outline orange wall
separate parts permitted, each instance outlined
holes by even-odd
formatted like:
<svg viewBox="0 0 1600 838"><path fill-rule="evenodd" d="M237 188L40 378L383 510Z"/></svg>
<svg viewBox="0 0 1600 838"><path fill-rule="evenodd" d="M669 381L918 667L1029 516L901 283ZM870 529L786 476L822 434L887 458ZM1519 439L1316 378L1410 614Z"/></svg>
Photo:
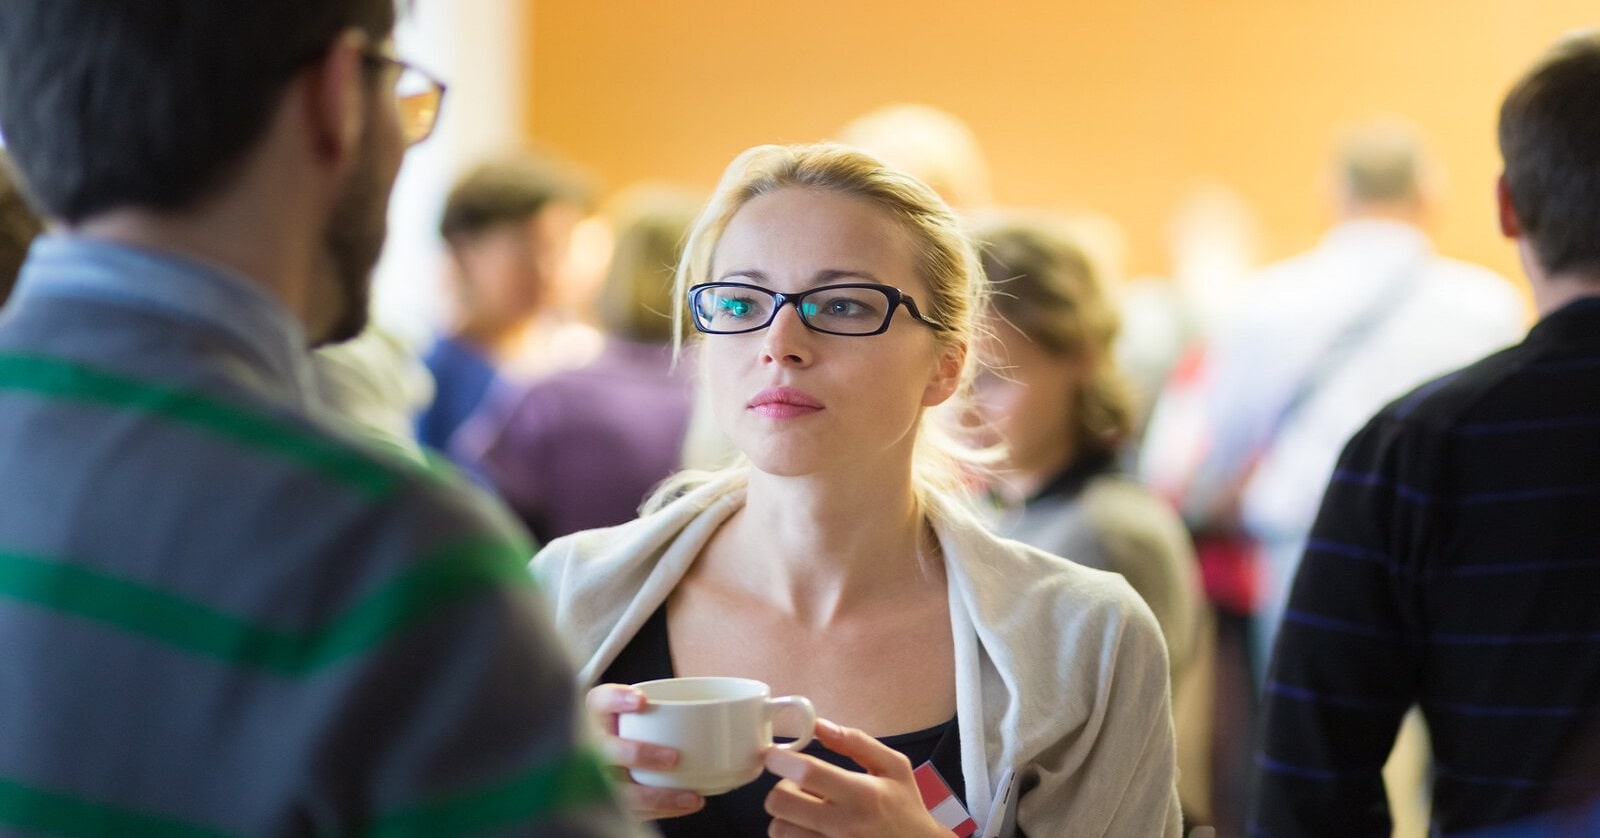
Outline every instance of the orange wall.
<svg viewBox="0 0 1600 838"><path fill-rule="evenodd" d="M1442 251L1516 275L1514 255L1494 227L1490 188L1499 168L1492 126L1499 98L1520 70L1559 33L1600 20L1594 4L1569 0L1024 0L955 3L867 0L531 0L528 135L582 164L613 188L638 178L663 178L708 189L734 154L751 144L823 139L853 116L889 101L918 101L948 109L970 121L991 161L997 198L1006 203L1091 209L1109 214L1124 225L1132 271L1165 271L1165 220L1187 183L1205 176L1233 185L1254 208L1264 224L1264 256L1274 258L1310 245L1329 219L1318 189L1319 169L1342 125L1384 111L1404 114L1422 127L1452 183L1433 226Z"/></svg>

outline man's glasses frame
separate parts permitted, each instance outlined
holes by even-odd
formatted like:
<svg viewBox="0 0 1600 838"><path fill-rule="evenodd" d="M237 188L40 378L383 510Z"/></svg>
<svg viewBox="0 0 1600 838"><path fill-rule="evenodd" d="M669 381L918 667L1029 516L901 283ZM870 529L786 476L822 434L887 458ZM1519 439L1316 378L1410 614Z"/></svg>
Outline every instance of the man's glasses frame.
<svg viewBox="0 0 1600 838"><path fill-rule="evenodd" d="M904 306L916 320L936 330L944 330L942 325L922 315L913 298L894 287L875 283L849 283L821 286L796 293L779 292L762 286L736 282L710 282L695 285L688 289L687 296L691 319L697 330L707 334L722 335L746 334L769 328L785 304L791 304L805 327L813 331L833 335L860 337L882 334L888 329L896 312ZM883 318L876 328L868 331L840 331L821 327L811 321L816 312L809 313L803 302L808 297L842 289L867 289L882 293L886 302ZM720 329L705 321L700 304L702 295L718 289L733 289L765 295L771 298L772 306L764 322L741 329Z"/></svg>
<svg viewBox="0 0 1600 838"><path fill-rule="evenodd" d="M407 61L380 52L363 52L363 60L370 66L376 68L391 67L396 70L395 93L401 119L402 135L407 145L414 145L428 138L436 127L443 99L448 88L445 83L429 72Z"/></svg>

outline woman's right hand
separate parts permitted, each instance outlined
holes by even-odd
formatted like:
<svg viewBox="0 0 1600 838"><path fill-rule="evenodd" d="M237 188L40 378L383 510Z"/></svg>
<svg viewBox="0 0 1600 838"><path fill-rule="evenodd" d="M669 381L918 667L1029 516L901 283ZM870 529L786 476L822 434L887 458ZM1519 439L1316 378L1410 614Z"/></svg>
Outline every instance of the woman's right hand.
<svg viewBox="0 0 1600 838"><path fill-rule="evenodd" d="M617 769L618 782L625 805L637 817L648 820L677 817L693 813L704 807L704 797L692 791L641 786L633 781L627 769L670 770L677 764L679 754L677 749L618 737L618 715L642 710L648 702L642 692L631 686L619 684L601 684L591 689L586 695L586 708L601 732L601 750L607 761Z"/></svg>

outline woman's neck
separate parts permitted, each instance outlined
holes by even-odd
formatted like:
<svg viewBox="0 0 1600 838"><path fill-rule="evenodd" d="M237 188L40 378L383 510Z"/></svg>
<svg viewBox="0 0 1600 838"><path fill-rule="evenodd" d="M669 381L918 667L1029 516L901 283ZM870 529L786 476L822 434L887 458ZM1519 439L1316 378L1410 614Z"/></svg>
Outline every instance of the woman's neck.
<svg viewBox="0 0 1600 838"><path fill-rule="evenodd" d="M1073 466L1077 459L1077 446L1071 438L1064 436L1060 444L1021 461L1014 458L1003 467L997 476L993 487L996 494L1008 505L1019 505L1031 498L1058 476Z"/></svg>
<svg viewBox="0 0 1600 838"><path fill-rule="evenodd" d="M882 482L776 477L758 472L752 473L745 505L725 529L724 556L737 559L736 584L807 622L828 623L866 603L881 603L931 582L936 574L942 585L938 563L927 561L926 552L934 547L933 537L917 504L909 481L885 486Z"/></svg>

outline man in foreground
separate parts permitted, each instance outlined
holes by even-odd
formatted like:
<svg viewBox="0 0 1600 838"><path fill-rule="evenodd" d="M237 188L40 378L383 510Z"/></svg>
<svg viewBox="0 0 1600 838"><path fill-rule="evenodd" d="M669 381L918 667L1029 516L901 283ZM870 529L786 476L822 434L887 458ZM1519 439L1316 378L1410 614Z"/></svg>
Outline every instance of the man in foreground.
<svg viewBox="0 0 1600 838"><path fill-rule="evenodd" d="M632 832L579 731L573 676L525 572L526 540L498 507L448 478L429 474L318 419L305 348L354 336L365 321L369 274L384 239L387 198L406 146L430 131L443 90L392 56L393 0L140 0L8 0L0 6L0 127L32 196L60 231L37 242L0 324L0 648L0 832L33 834L618 835Z"/></svg>

